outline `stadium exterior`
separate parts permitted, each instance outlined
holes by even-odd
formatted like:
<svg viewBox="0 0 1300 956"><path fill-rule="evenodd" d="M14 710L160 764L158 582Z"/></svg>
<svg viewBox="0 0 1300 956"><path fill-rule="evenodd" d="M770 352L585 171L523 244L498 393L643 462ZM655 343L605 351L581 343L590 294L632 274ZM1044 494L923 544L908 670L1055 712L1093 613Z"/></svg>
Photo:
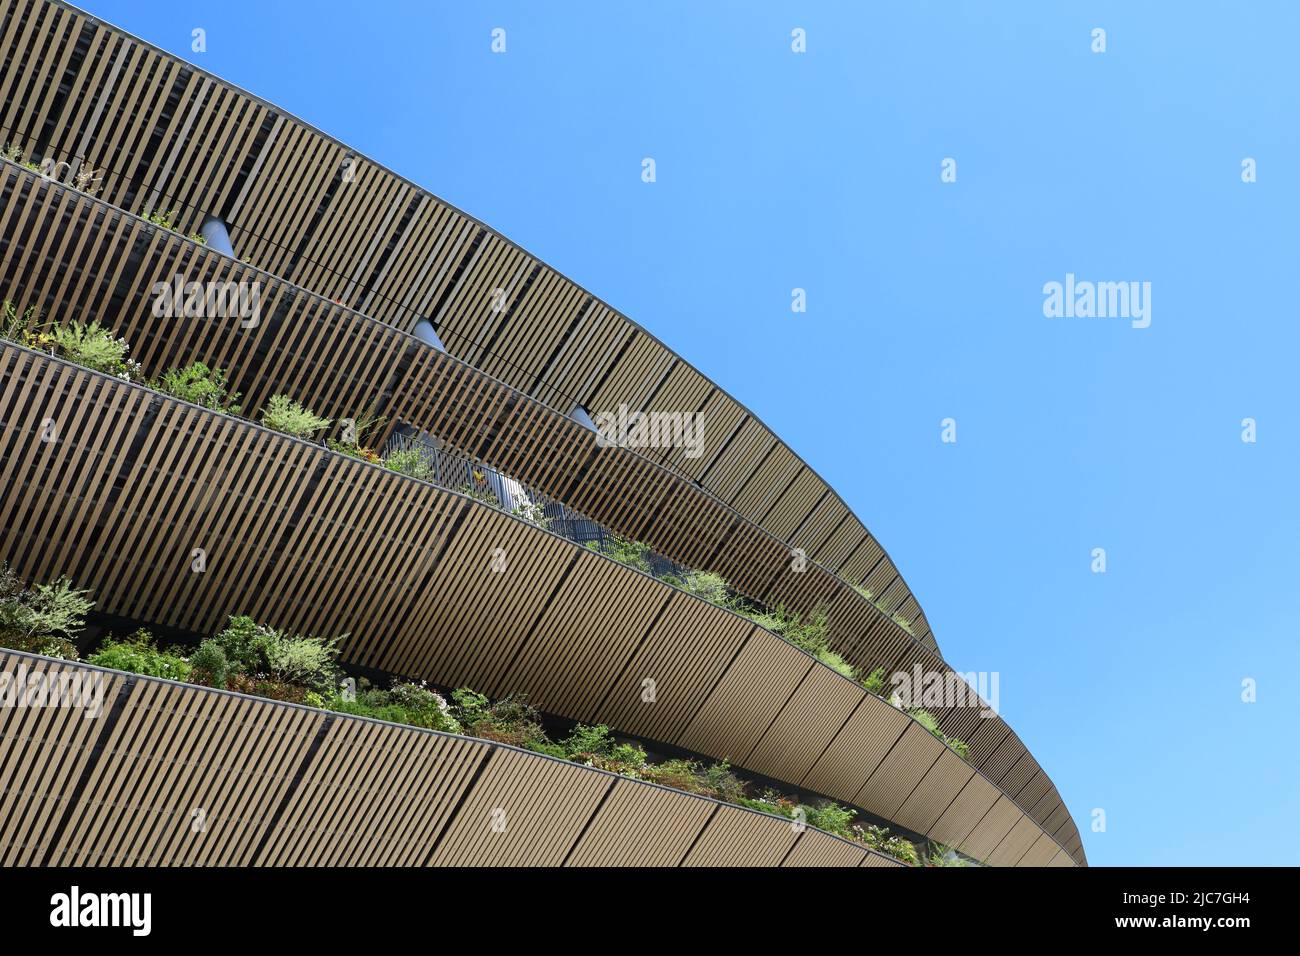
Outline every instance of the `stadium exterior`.
<svg viewBox="0 0 1300 956"><path fill-rule="evenodd" d="M0 0L0 249L0 298L62 324L95 320L126 339L147 374L197 360L226 370L250 410L285 392L332 421L382 420L382 445L426 448L438 474L424 481L10 341L0 341L0 557L27 581L67 577L92 591L101 620L186 636L209 634L236 612L300 633L343 634L341 660L358 674L411 676L441 688L472 686L493 697L522 693L551 720L605 724L653 752L719 760L788 793L832 799L896 830L999 866L1086 866L1080 835L1058 791L1012 729L979 701L926 704L937 730L754 621L585 545L619 539L642 542L669 568L715 570L753 606L824 615L832 649L857 670L954 676L916 599L882 547L828 486L750 412L636 324L474 219L281 110L62 2ZM0 716L0 864L899 865L893 857L789 820L510 746L2 649L3 669L93 688L98 708L5 706ZM632 415L707 422L692 442L613 443L594 424ZM490 485L496 501L548 509L546 527L465 491L467 478ZM189 825L193 806L204 807L203 839ZM78 188L79 169L96 171L95 189Z"/></svg>

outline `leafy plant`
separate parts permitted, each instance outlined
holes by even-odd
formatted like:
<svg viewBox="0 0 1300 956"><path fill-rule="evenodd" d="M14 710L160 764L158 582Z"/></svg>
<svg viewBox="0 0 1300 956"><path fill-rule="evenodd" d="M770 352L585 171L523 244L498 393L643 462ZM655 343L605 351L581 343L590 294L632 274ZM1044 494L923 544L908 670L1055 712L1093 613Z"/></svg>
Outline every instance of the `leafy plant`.
<svg viewBox="0 0 1300 956"><path fill-rule="evenodd" d="M350 700L335 692L325 699L328 709L340 712L451 733L461 733L463 729L443 697L420 684L399 681L388 690L366 690Z"/></svg>
<svg viewBox="0 0 1300 956"><path fill-rule="evenodd" d="M703 772L704 781L711 790L715 798L727 802L735 803L744 798L747 790L746 783L731 770L729 761L725 760L709 765Z"/></svg>
<svg viewBox="0 0 1300 956"><path fill-rule="evenodd" d="M360 460L376 464L381 463L381 456L372 448L364 447L354 443L341 442L332 438L326 438L326 446L332 450Z"/></svg>
<svg viewBox="0 0 1300 956"><path fill-rule="evenodd" d="M383 459L383 463L387 468L411 477L426 481L432 480L434 476L434 469L428 458L417 449L413 448L396 450Z"/></svg>
<svg viewBox="0 0 1300 956"><path fill-rule="evenodd" d="M9 142L3 149L0 149L0 158L19 164L32 171L39 171L40 167L39 164L29 161L25 157L25 152L21 146Z"/></svg>
<svg viewBox="0 0 1300 956"><path fill-rule="evenodd" d="M509 744L557 757L567 756L562 745L552 743L542 726L542 717L523 695L509 695L483 708L478 705L477 696L468 697L464 688L452 695L452 700L459 700L454 711L470 735Z"/></svg>
<svg viewBox="0 0 1300 956"><path fill-rule="evenodd" d="M620 536L611 534L605 537L605 544L603 549L599 542L594 541L586 543L588 548L602 553L616 561L630 567L649 573L650 567L647 555L648 549L646 545Z"/></svg>
<svg viewBox="0 0 1300 956"><path fill-rule="evenodd" d="M141 370L140 364L127 358L129 347L124 338L114 338L112 332L93 320L89 325L73 321L64 326L57 326L48 334L57 353L72 362L106 373L130 379L139 377Z"/></svg>
<svg viewBox="0 0 1300 956"><path fill-rule="evenodd" d="M4 586L9 595L0 601L0 627L14 631L27 638L54 636L70 639L84 628L86 614L95 603L85 598L88 591L73 588L69 579L65 576L50 584L41 584L31 589L22 588L16 577L6 564L4 568L5 581Z"/></svg>
<svg viewBox="0 0 1300 956"><path fill-rule="evenodd" d="M177 216L177 211L173 210L164 212L147 213L142 210L140 216L153 225L169 230L175 230L174 218Z"/></svg>
<svg viewBox="0 0 1300 956"><path fill-rule="evenodd" d="M285 682L317 687L323 684L331 684L339 637L329 641L313 637L293 637L274 632L278 638L267 642L265 649L267 667L271 675Z"/></svg>
<svg viewBox="0 0 1300 956"><path fill-rule="evenodd" d="M889 835L890 831L886 828L872 825L853 826L853 838L872 849L891 855L912 866L920 865L920 856L914 844L903 838Z"/></svg>
<svg viewBox="0 0 1300 956"><path fill-rule="evenodd" d="M107 639L97 652L88 658L88 662L94 665L144 675L181 681L187 680L191 672L191 665L182 655L173 651L162 651L158 649L151 634L144 630L139 630L124 640Z"/></svg>
<svg viewBox="0 0 1300 956"><path fill-rule="evenodd" d="M190 657L191 671L190 681L218 688L226 688L231 669L231 665L221 645L214 640L205 640Z"/></svg>
<svg viewBox="0 0 1300 956"><path fill-rule="evenodd" d="M470 726L490 716L491 703L487 697L467 687L461 687L451 693L453 713L462 724Z"/></svg>
<svg viewBox="0 0 1300 956"><path fill-rule="evenodd" d="M319 691L327 688L332 689L338 675L336 660L341 637L332 639L291 635L257 623L247 616L230 617L227 627L209 640L224 652L229 666L228 674L268 678L281 683Z"/></svg>
<svg viewBox="0 0 1300 956"><path fill-rule="evenodd" d="M62 659L76 660L78 656L73 638L84 628L84 615L94 604L83 597L87 592L73 589L65 577L52 584L29 588L6 563L0 565L0 646Z"/></svg>
<svg viewBox="0 0 1300 956"><path fill-rule="evenodd" d="M912 717L933 735L942 737L942 733L939 727L937 718L929 712L921 708L913 708L908 712Z"/></svg>
<svg viewBox="0 0 1300 956"><path fill-rule="evenodd" d="M502 508L501 503L495 493L484 484L476 483L465 483L454 490L495 508Z"/></svg>
<svg viewBox="0 0 1300 956"><path fill-rule="evenodd" d="M930 851L925 864L931 867L967 867L972 865L968 860L961 856L953 849L941 843L930 843Z"/></svg>
<svg viewBox="0 0 1300 956"><path fill-rule="evenodd" d="M885 686L885 680L886 672L884 667L878 667L866 678L862 681L862 685L868 692L877 696L881 696Z"/></svg>
<svg viewBox="0 0 1300 956"><path fill-rule="evenodd" d="M37 315L35 307L30 306L20 314L15 305L10 300L4 300L0 308L0 337L16 342L27 344L25 333L34 328Z"/></svg>
<svg viewBox="0 0 1300 956"><path fill-rule="evenodd" d="M295 703L304 703L311 691L301 685L288 683L263 675L251 675L240 672L233 672L228 675L227 688L232 691L270 699Z"/></svg>
<svg viewBox="0 0 1300 956"><path fill-rule="evenodd" d="M842 656L828 648L821 648L814 653L815 657L833 670L850 680L856 680L856 669L841 657Z"/></svg>
<svg viewBox="0 0 1300 956"><path fill-rule="evenodd" d="M386 416L372 416L350 422L345 419L344 424L348 426L345 430L345 437L341 439L327 438L326 445L332 450L371 463L381 463L382 459L378 452L366 443L365 438L374 429L386 422Z"/></svg>
<svg viewBox="0 0 1300 956"><path fill-rule="evenodd" d="M907 711L933 735L964 759L969 759L969 746L962 740L946 736L939 727L938 720L929 712L920 708L914 708Z"/></svg>
<svg viewBox="0 0 1300 956"><path fill-rule="evenodd" d="M551 520L545 514L544 506L537 502L526 502L517 506L512 510L511 514L524 520L542 529L548 529Z"/></svg>
<svg viewBox="0 0 1300 956"><path fill-rule="evenodd" d="M225 373L219 368L210 368L199 361L183 368L166 370L158 382L152 385L157 390L202 407L238 416L241 409L237 402L240 394L229 392Z"/></svg>
<svg viewBox="0 0 1300 956"><path fill-rule="evenodd" d="M812 805L804 805L805 821L809 825L846 838L852 838L851 824L856 814L855 810L828 801Z"/></svg>
<svg viewBox="0 0 1300 956"><path fill-rule="evenodd" d="M894 613L891 617L894 623L901 627L904 631L910 635L914 634L912 623L902 615L898 613Z"/></svg>
<svg viewBox="0 0 1300 956"><path fill-rule="evenodd" d="M691 571L681 577L671 576L664 577L665 581L717 606L730 609L733 605L734 600L728 584L723 577L715 572L703 571Z"/></svg>
<svg viewBox="0 0 1300 956"><path fill-rule="evenodd" d="M571 759L588 756L608 756L616 744L610 735L610 729L607 725L601 724L590 726L578 724L567 738L562 743L565 754Z"/></svg>
<svg viewBox="0 0 1300 956"><path fill-rule="evenodd" d="M329 426L332 421L317 416L297 402L285 395L275 395L269 401L262 414L262 423L269 428L302 439L309 439L313 433Z"/></svg>
<svg viewBox="0 0 1300 956"><path fill-rule="evenodd" d="M99 192L102 170L97 170L88 163L81 163L74 177L73 182L74 188L88 195L94 195Z"/></svg>

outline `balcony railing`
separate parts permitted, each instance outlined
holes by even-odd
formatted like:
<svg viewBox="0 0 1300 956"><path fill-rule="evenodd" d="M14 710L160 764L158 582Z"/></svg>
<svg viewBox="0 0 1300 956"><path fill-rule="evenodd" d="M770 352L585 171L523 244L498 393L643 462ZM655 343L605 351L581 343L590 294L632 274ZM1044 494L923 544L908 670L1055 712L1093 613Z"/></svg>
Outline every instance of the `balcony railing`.
<svg viewBox="0 0 1300 956"><path fill-rule="evenodd" d="M430 472L426 479L453 491L467 494L482 502L509 512L585 547L610 555L626 549L627 541L560 501L554 499L481 462L447 451L436 438L406 425L399 425L386 443L383 454L385 458L394 453L412 451L419 455ZM649 567L649 572L657 577L672 576L681 578L690 573L691 569L645 548L641 555Z"/></svg>

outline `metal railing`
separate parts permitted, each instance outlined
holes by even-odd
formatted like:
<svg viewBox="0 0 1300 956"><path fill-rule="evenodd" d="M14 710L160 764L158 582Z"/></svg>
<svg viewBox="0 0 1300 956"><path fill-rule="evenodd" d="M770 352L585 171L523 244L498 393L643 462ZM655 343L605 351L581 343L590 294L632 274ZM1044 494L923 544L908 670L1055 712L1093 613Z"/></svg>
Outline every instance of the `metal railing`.
<svg viewBox="0 0 1300 956"><path fill-rule="evenodd" d="M515 479L484 463L446 450L436 438L407 425L399 424L385 445L383 452L385 459L396 452L414 452L424 463L422 478L447 489L468 495L482 502L520 517L536 525L608 556L626 555L632 543L563 503L523 484ZM683 578L692 570L645 547L640 555L650 573L657 577L671 576Z"/></svg>

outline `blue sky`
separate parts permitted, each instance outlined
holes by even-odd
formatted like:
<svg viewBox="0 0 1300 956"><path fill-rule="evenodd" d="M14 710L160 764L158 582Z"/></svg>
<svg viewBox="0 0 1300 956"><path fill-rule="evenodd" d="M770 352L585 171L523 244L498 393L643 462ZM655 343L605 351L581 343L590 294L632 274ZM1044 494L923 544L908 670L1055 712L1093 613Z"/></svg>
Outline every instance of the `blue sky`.
<svg viewBox="0 0 1300 956"><path fill-rule="evenodd" d="M890 552L924 607L954 668L1001 672L1001 710L1055 781L1078 822L1093 865L1291 863L1274 849L1299 801L1300 771L1287 746L1300 697L1296 542L1300 537L1296 301L1287 286L1297 251L1300 71L1291 45L1300 23L1295 4L793 3L441 3L81 2L93 13L276 103L482 219L650 330L755 412L841 494ZM1136 330L1124 319L1043 317L1043 283L1079 279L1151 282L1151 327ZM791 313L792 288L807 289L808 312ZM1256 158L1259 182L1242 183L1242 158ZM956 419L957 443L940 442L940 420ZM792 28L807 30L807 53L790 52ZM490 52L492 28L506 29L507 53ZM1258 681L1258 703L1241 702L1242 679ZM192 28L207 30L207 52L190 52ZM957 182L939 181L943 158L957 160ZM641 182L642 158L656 159L657 183ZM1241 441L1244 417L1258 420L1258 442ZM1107 549L1107 573L1090 571L1095 547ZM1106 832L1090 832L1092 808L1106 810ZM1106 29L1106 53L1091 52L1093 27Z"/></svg>

